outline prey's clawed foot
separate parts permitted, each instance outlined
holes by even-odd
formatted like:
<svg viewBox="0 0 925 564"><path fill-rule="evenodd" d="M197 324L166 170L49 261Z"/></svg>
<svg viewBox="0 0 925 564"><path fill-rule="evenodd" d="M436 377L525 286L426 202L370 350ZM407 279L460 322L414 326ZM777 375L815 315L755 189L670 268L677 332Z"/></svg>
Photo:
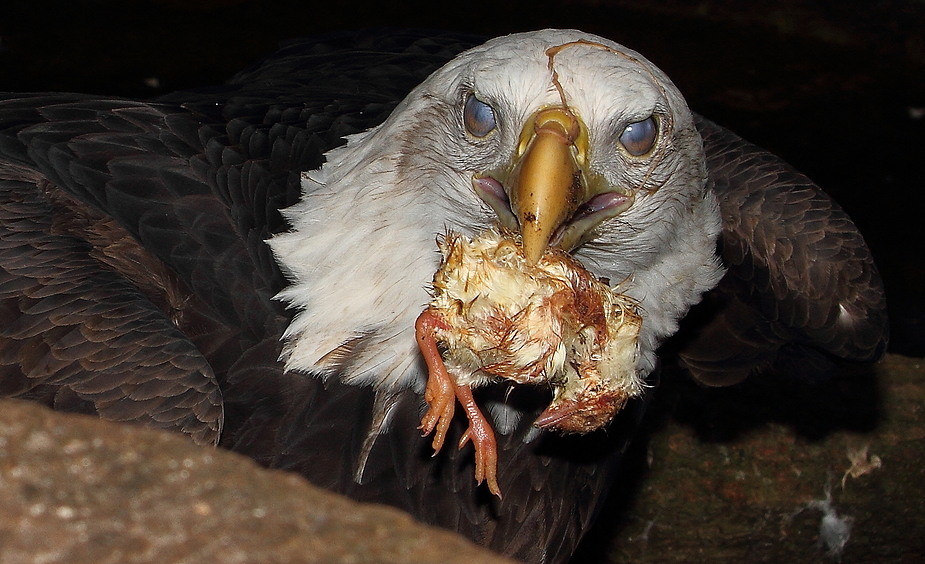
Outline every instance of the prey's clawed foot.
<svg viewBox="0 0 925 564"><path fill-rule="evenodd" d="M428 368L428 379L425 391L425 399L429 407L422 419L420 428L426 436L434 432L433 446L435 455L440 451L445 440L447 430L455 412L455 402L457 397L465 409L470 425L460 440L458 447L462 448L468 441L472 442L476 452L475 480L479 483L485 481L492 494L502 497L497 481L497 443L490 424L478 408L468 386L457 386L452 380L440 355L434 336L434 330L441 326L442 320L428 308L416 320L416 338Z"/></svg>
<svg viewBox="0 0 925 564"><path fill-rule="evenodd" d="M456 386L456 395L466 412L470 426L460 439L459 448L463 447L467 442L471 441L475 449L476 461L475 478L478 483L486 482L490 492L500 498L501 494L497 479L497 444L492 427L479 409L468 386Z"/></svg>
<svg viewBox="0 0 925 564"><path fill-rule="evenodd" d="M416 322L416 337L420 348L427 364L429 373L424 396L429 408L423 417L419 428L423 431L424 436L430 435L436 429L432 445L436 455L441 450L449 426L455 411L455 386L447 371L438 349L433 335L436 324L440 323L440 319L428 309L419 316Z"/></svg>

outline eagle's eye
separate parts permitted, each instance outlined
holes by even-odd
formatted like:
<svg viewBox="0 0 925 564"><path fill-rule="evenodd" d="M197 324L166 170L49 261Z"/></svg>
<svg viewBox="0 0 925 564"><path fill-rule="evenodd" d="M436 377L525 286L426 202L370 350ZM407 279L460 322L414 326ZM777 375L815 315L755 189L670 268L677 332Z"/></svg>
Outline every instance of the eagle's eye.
<svg viewBox="0 0 925 564"><path fill-rule="evenodd" d="M626 126L620 137L620 141L628 153L634 156L640 156L649 152L655 143L657 132L655 117L651 116L646 119L638 122L632 123Z"/></svg>
<svg viewBox="0 0 925 564"><path fill-rule="evenodd" d="M496 123L493 109L487 104L477 99L474 94L469 94L464 107L464 119L466 130L475 137L481 138L485 136L495 129Z"/></svg>

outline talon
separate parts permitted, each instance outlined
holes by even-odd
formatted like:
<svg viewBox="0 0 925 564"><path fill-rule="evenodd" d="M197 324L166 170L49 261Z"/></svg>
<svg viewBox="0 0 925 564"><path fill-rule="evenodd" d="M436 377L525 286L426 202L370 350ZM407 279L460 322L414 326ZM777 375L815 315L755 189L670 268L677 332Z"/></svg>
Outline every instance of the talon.
<svg viewBox="0 0 925 564"><path fill-rule="evenodd" d="M501 497L500 488L497 481L497 443L490 424L479 409L468 386L457 386L450 376L439 352L434 334L438 328L443 328L443 321L430 309L426 309L418 318L415 325L417 341L428 368L428 377L424 397L429 406L421 421L420 428L423 432L423 437L435 432L432 444L435 455L441 450L450 424L455 412L455 402L457 398L465 410L470 424L458 443L460 449L471 440L475 449L475 480L480 484L485 481L492 494Z"/></svg>
<svg viewBox="0 0 925 564"><path fill-rule="evenodd" d="M428 308L418 318L415 325L416 331L416 338L428 368L428 378L425 390L424 397L429 406L428 410L422 418L419 429L423 430L423 436L427 436L436 430L432 444L435 455L442 449L446 434L455 411L455 403L454 384L439 353L434 335L435 329L441 324L440 319Z"/></svg>
<svg viewBox="0 0 925 564"><path fill-rule="evenodd" d="M488 421L480 411L468 386L456 386L456 396L466 412L470 425L459 441L459 449L471 440L475 449L475 457L476 461L475 478L478 483L486 482L490 492L501 498L500 488L497 481L497 444L492 427Z"/></svg>

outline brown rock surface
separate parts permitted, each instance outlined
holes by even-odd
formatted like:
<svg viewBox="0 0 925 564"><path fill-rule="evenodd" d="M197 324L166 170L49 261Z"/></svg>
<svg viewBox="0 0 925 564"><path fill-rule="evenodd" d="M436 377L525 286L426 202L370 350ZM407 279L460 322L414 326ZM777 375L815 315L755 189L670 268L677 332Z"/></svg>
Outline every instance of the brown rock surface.
<svg viewBox="0 0 925 564"><path fill-rule="evenodd" d="M88 417L60 414L24 402L0 401L0 563L11 564L40 562L47 563L268 563L336 562L349 563L509 563L448 532L419 524L399 511L379 506L358 504L311 486L296 475L262 469L250 460L228 452L195 446L181 436L140 428L115 425Z"/></svg>

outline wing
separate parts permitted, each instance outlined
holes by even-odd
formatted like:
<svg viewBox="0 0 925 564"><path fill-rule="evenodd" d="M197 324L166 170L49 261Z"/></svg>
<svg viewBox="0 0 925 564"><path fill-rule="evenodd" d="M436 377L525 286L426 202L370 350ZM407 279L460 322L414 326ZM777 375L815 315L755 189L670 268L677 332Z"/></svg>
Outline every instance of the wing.
<svg viewBox="0 0 925 564"><path fill-rule="evenodd" d="M686 330L695 335L680 351L682 361L698 380L709 385L735 384L752 372L781 360L794 359L787 368L810 379L839 360L860 362L877 360L884 353L889 333L883 284L864 239L846 213L814 183L778 158L700 116L697 125L703 139L710 179L720 202L723 220L722 255L729 272L688 319Z"/></svg>
<svg viewBox="0 0 925 564"><path fill-rule="evenodd" d="M204 442L215 442L269 465L299 472L315 483L358 499L393 504L431 523L454 529L491 548L526 561L555 562L567 559L597 511L645 405L639 400L624 412L608 433L565 439L547 436L530 441L532 420L549 398L496 389L495 421L508 417L521 402L527 417L510 417L509 432L500 437L499 483L506 496L499 501L474 485L471 452L446 449L436 458L418 429L424 401L411 391L376 397L372 390L282 371L279 339L290 318L271 297L285 285L263 240L286 227L277 210L297 201L300 172L321 166L324 152L343 142L343 136L378 124L414 85L476 39L448 34L435 39L413 34L377 33L298 40L223 86L175 94L150 102L60 94L0 99L0 255L0 320L7 328L0 336L0 393L115 419L181 430ZM461 437L466 423L455 420L449 439Z"/></svg>
<svg viewBox="0 0 925 564"><path fill-rule="evenodd" d="M62 187L64 177L78 192L99 169L93 170L100 154L74 158L63 152L93 150L91 144L75 143L73 147L62 147L75 131L93 137L102 131L89 126L88 116L106 112L121 105L62 96L42 96L3 101L0 176L2 187L2 311L3 320L2 355L3 392L7 396L41 400L57 408L94 413L108 419L137 422L185 431L200 443L216 443L223 421L221 395L214 372L202 354L164 313L171 303L181 304L187 293L157 260L131 239L112 217L80 201ZM99 145L106 145L110 139L99 139Z"/></svg>
<svg viewBox="0 0 925 564"><path fill-rule="evenodd" d="M85 239L73 236L55 219L54 208L64 199L38 172L0 163L0 321L4 328L0 336L0 395L40 401L60 410L95 413L109 420L139 422L153 426L177 429L190 435L198 443L217 443L222 423L221 393L209 363L192 344L138 288L99 261Z"/></svg>

